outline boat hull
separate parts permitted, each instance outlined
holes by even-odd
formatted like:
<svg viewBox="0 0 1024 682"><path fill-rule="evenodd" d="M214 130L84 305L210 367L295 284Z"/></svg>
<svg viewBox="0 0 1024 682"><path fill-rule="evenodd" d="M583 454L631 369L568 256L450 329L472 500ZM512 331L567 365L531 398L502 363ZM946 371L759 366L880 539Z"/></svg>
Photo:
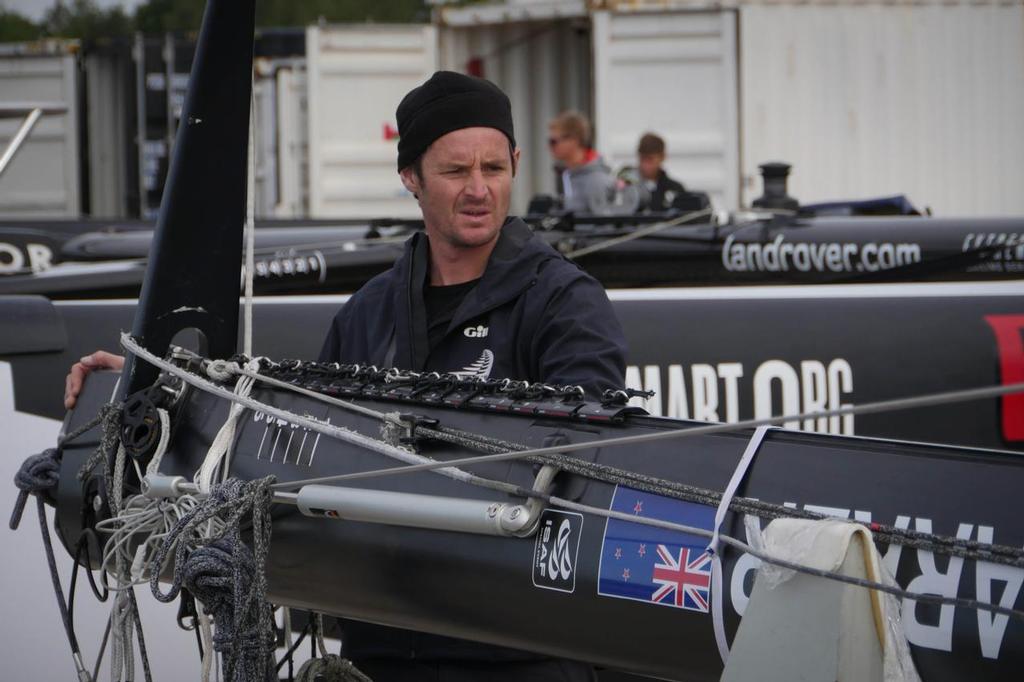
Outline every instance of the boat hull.
<svg viewBox="0 0 1024 682"><path fill-rule="evenodd" d="M571 580L546 581L537 558L554 545L535 538L503 538L303 516L291 505L274 507L273 539L267 571L272 602L331 614L540 652L668 679L714 680L722 673L709 614L693 599L678 606L654 602L639 586L642 571L657 568L627 555L664 546L669 554L689 546L693 558L704 548L700 538L655 532L642 526L560 511L545 512L555 532L565 523ZM1024 458L1010 453L771 430L737 494L844 517L1013 546L1024 545L1024 531L1014 501L1024 483ZM1024 622L961 608L903 604L904 619L916 663L924 680L1007 679L1024 663ZM694 423L606 412L620 423L512 413L532 409L504 400L504 408L452 409L431 403L430 395L419 401L358 400L374 410L412 412L450 426L533 447L686 429ZM305 431L294 424L246 412L237 436L231 475L246 479L273 475L283 481L377 469L395 464L384 456ZM720 491L728 481L752 433L745 431L615 448L584 449L576 457L662 479ZM900 585L914 591L991 600L1019 608L1024 570L982 562L933 556L930 551L892 546L881 548ZM555 495L599 508L631 510L637 515L708 526L715 509L562 472L556 479ZM190 477L226 416L226 402L193 392L176 418L176 430L160 470ZM356 487L502 502L516 499L427 472L351 483ZM292 394L260 389L253 396L275 406L378 437L380 422ZM86 501L73 475L91 450L87 444L65 450L58 511L64 543L73 547ZM758 562L732 549L724 554L723 611L731 638L746 604ZM537 467L522 461L473 466L476 474L530 488ZM94 411L110 390L89 390L71 425ZM723 529L744 540L742 518L730 513ZM424 454L467 455L467 451L425 447ZM633 566L633 585L618 567Z"/></svg>

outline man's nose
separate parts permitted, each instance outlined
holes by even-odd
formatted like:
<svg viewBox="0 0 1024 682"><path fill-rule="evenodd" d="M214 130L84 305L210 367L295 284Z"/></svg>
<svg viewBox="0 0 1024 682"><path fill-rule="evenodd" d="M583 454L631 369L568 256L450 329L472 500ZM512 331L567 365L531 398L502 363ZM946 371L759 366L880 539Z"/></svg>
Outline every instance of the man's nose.
<svg viewBox="0 0 1024 682"><path fill-rule="evenodd" d="M487 191L487 187L482 170L477 168L472 170L469 174L465 189L466 194L475 198L482 198L486 197Z"/></svg>

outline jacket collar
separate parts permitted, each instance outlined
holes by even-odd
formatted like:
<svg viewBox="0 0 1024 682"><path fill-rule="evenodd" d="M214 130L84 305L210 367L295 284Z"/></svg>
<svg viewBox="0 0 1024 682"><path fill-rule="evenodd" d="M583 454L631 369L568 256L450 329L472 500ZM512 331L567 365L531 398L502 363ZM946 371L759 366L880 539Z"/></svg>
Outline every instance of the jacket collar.
<svg viewBox="0 0 1024 682"><path fill-rule="evenodd" d="M518 216L506 219L479 283L466 297L453 317L449 330L504 304L518 296L534 282L542 262L558 255L539 239L534 239L532 230ZM424 232L417 232L406 243L404 253L396 265L400 280L395 290L395 304L400 318L396 320L397 364L418 370L424 367L429 353L423 292L429 273L429 242Z"/></svg>

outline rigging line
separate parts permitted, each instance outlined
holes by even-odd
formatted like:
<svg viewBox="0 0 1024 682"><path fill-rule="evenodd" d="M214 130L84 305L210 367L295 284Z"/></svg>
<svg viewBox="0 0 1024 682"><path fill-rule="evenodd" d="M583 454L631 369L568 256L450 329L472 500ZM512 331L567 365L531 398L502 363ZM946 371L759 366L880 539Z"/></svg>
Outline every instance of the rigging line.
<svg viewBox="0 0 1024 682"><path fill-rule="evenodd" d="M625 235L611 238L602 241L567 253L565 257L573 259L623 243L644 237L665 229L683 224L712 213L711 207L687 213L668 221L656 223L652 225L634 230ZM704 226L703 222L700 226Z"/></svg>
<svg viewBox="0 0 1024 682"><path fill-rule="evenodd" d="M719 535L721 542L770 564L810 575L879 591L898 597L924 603L956 606L986 611L1024 620L1024 612L999 605L972 599L911 592L898 587L815 568L776 557L764 551L755 549L747 543L726 535ZM551 496L542 496L549 504L579 512L700 536L709 538L714 534L711 530L594 507Z"/></svg>
<svg viewBox="0 0 1024 682"><path fill-rule="evenodd" d="M614 485L622 485L660 495L714 507L720 505L722 493L714 491L564 455L549 455L527 458L530 463L551 464L566 472ZM873 522L863 524L871 530L876 539L882 542L949 555L1024 568L1024 548L999 545L899 528ZM524 451L526 446L494 439L477 440L472 434L447 427L436 429L421 426L415 431L424 437L451 443L482 452L501 452L515 449ZM783 518L797 518L813 520L832 518L827 515L734 495L729 506L730 511L766 519Z"/></svg>
<svg viewBox="0 0 1024 682"><path fill-rule="evenodd" d="M553 464L568 472L606 482L631 486L651 492L711 506L719 505L721 493L676 482L645 476L638 473L586 461L560 454L528 457L528 461L544 464ZM869 526L875 536L887 542L964 558L981 559L1005 565L1020 566L1024 549L923 533L872 522ZM508 451L525 451L527 446L449 427L434 428L420 426L415 430L426 437L487 453L502 453ZM226 361L208 361L213 370L239 374L261 379L273 385L385 421L401 423L390 414L386 414L329 396L255 372ZM738 496L729 507L732 511L771 519L782 517L813 519L829 518L825 515L804 511Z"/></svg>
<svg viewBox="0 0 1024 682"><path fill-rule="evenodd" d="M945 392L852 405L828 410L747 420L733 423L717 423L682 429L618 437L510 452L461 458L436 462L284 482L271 486L277 490L294 488L308 485L418 472L447 467L460 467L489 462L504 461L542 455L562 454L576 451L635 444L738 431L761 426L776 426L791 421L807 420L846 415L860 415L948 404L1024 392L1024 382L1011 384Z"/></svg>
<svg viewBox="0 0 1024 682"><path fill-rule="evenodd" d="M124 349L160 369L199 389L221 398L240 404L254 411L260 411L283 420L403 462L415 462L419 465L437 463L436 461L353 431L289 412L248 397L243 397L178 367L156 356L135 342L128 333L121 333L121 344ZM441 463L441 466L430 468L454 480L518 496L525 496L525 491L516 485L484 478Z"/></svg>

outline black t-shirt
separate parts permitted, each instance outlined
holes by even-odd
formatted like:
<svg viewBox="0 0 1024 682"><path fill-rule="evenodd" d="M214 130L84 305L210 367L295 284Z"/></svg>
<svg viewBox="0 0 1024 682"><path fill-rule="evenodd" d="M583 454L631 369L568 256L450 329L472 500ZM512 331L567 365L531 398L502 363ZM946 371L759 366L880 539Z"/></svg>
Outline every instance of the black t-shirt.
<svg viewBox="0 0 1024 682"><path fill-rule="evenodd" d="M440 343L457 310L466 296L479 282L480 278L454 285L434 286L428 284L424 286L424 301L426 309L426 315L429 347L431 351Z"/></svg>

